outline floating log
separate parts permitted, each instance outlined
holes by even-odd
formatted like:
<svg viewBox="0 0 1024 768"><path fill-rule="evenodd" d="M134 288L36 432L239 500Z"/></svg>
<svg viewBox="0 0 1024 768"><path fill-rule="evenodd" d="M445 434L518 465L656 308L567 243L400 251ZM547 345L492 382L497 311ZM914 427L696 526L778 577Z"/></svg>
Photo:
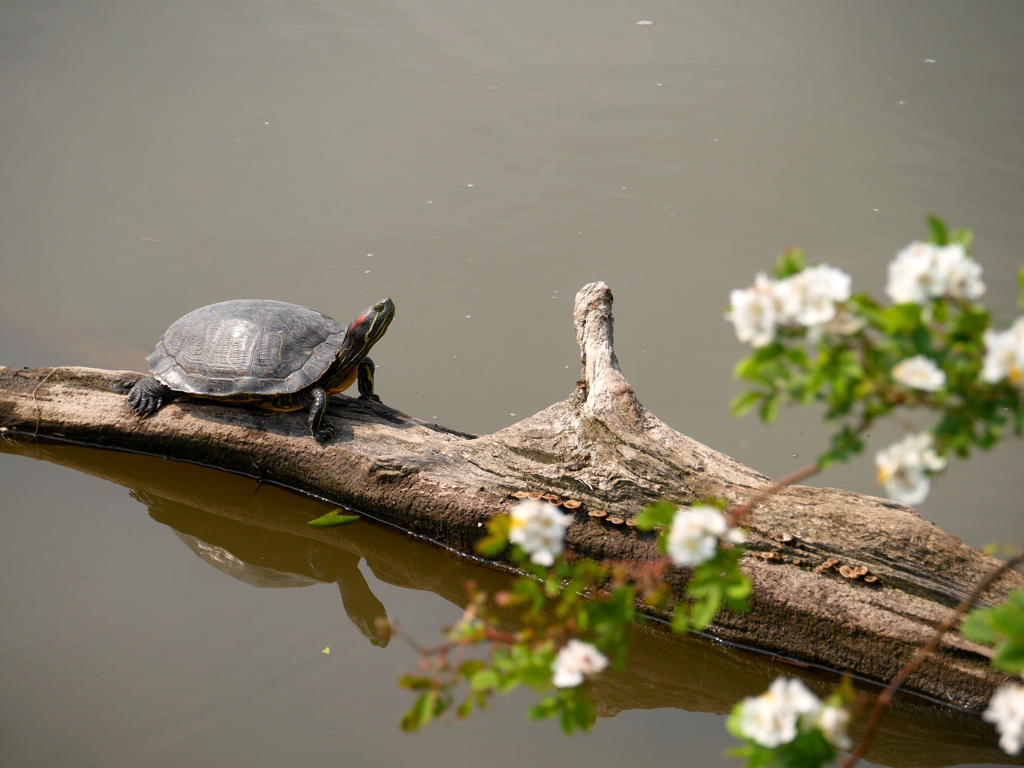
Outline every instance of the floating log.
<svg viewBox="0 0 1024 768"><path fill-rule="evenodd" d="M0 440L0 452L45 461L123 486L147 510L154 522L167 528L209 566L253 586L298 587L316 583L337 585L344 613L368 642L381 647L392 641L387 609L362 573L368 569L379 582L418 592L428 591L463 609L467 607L466 579L493 593L509 588L511 574L457 556L382 525L354 525L343 528L317 529L306 524L328 508L323 502L241 476L144 455L113 452L53 441ZM592 680L590 690L599 717L610 718L625 710L668 708L725 715L743 697L761 694L778 674L797 675L821 698L829 696L838 681L833 673L783 661L763 653L745 652L694 634L681 638L652 623L636 632L622 673L603 673ZM898 696L888 708L866 757L874 764L902 768L935 768L966 764L1020 764L997 747L993 728L977 716L912 695ZM852 738L858 741L864 724L853 724Z"/></svg>
<svg viewBox="0 0 1024 768"><path fill-rule="evenodd" d="M770 478L668 427L643 407L619 369L613 346L612 295L604 283L591 283L576 296L574 320L583 366L581 380L567 399L495 433L478 436L421 421L381 404L335 395L328 412L338 436L322 447L310 437L304 415L271 412L181 398L148 419L137 418L126 408L125 395L142 374L71 367L32 370L0 368L0 428L4 437L48 437L204 464L312 494L354 509L469 555L490 517L517 504L522 491L557 496L574 519L567 532L567 546L582 557L655 560L654 536L626 524L648 503L664 498L683 505L712 496L740 503L772 485ZM741 563L755 585L748 613L722 613L708 632L724 640L877 681L888 681L950 611L999 562L921 519L913 509L886 500L834 489L791 486L759 503L745 522L750 532L749 551ZM988 667L991 650L949 633L938 650L907 682L907 688L968 710L983 709L995 686L1010 679ZM982 597L983 606L1000 602L1010 590L1024 587L1024 575L1014 569ZM681 594L689 571L672 568L666 577L676 594ZM840 569L870 575L875 579L844 577Z"/></svg>

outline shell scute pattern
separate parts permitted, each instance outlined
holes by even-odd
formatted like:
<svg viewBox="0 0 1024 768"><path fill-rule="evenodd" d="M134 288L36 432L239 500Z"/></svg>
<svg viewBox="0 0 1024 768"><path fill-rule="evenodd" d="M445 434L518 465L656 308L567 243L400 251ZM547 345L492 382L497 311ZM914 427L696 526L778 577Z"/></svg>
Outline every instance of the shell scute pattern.
<svg viewBox="0 0 1024 768"><path fill-rule="evenodd" d="M344 339L346 329L331 318L308 308L282 302L239 300L197 309L178 320L169 328L148 358L153 376L172 389L192 394L222 396L241 394L273 395L298 391L319 379L332 363Z"/></svg>

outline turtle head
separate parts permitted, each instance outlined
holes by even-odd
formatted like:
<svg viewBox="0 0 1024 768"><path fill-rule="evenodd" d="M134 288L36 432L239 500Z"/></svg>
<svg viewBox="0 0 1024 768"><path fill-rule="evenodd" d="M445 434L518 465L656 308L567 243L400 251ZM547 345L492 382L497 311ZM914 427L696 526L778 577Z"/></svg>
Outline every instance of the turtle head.
<svg viewBox="0 0 1024 768"><path fill-rule="evenodd" d="M390 298L385 298L367 309L356 317L349 326L345 339L345 346L357 348L365 352L382 337L395 315L395 306Z"/></svg>

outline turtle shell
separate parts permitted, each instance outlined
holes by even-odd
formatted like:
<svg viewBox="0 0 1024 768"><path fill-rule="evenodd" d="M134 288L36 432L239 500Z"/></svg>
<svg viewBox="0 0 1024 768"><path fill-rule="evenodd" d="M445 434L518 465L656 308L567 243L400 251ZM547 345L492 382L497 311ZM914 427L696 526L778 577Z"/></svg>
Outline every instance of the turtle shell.
<svg viewBox="0 0 1024 768"><path fill-rule="evenodd" d="M346 327L320 312L289 303L267 300L233 300L205 306L188 313L170 326L147 358L151 373L162 383L173 390L196 395L226 397L248 394L272 396L296 392L318 380L334 362L345 338Z"/></svg>

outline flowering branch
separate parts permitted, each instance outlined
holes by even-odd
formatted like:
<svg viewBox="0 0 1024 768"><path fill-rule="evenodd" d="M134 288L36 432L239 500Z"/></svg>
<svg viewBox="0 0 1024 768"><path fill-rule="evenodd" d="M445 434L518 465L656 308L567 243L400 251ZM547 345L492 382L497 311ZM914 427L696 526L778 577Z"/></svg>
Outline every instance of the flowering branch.
<svg viewBox="0 0 1024 768"><path fill-rule="evenodd" d="M893 411L923 409L939 415L933 429L916 433L877 455L878 478L892 498L907 504L918 504L929 494L931 477L944 469L949 454L966 457L973 447L990 448L1010 423L1019 435L1024 429L1024 408L1019 387L1024 379L1024 318L1018 318L1006 332L992 329L990 313L975 301L985 291L980 265L966 253L972 236L965 230L949 232L939 220L931 219L934 243L916 242L899 252L890 266L887 293L895 303L884 308L864 293L852 294L850 276L829 265L805 267L802 251L785 252L771 277L760 273L751 287L732 292L728 317L741 341L749 342L755 351L736 366L736 376L756 385L733 400L732 411L737 416L757 406L763 422L773 421L781 402L825 404L825 421L840 424L829 449L815 462L822 468L860 452L864 448L863 435L879 418L899 416Z"/></svg>
<svg viewBox="0 0 1024 768"><path fill-rule="evenodd" d="M515 581L511 590L490 596L469 585L470 603L459 622L447 631L449 642L434 650L420 650L419 673L402 677L400 685L420 693L415 704L402 720L403 729L419 729L454 707L454 690L464 683L470 691L456 710L459 717L467 717L475 707L485 709L490 698L526 684L547 695L529 712L532 718L559 716L563 730L589 729L595 716L586 692L589 678L599 674L610 664L621 665L632 628L645 620L637 605L664 609L669 597L661 574L671 564L694 569L685 591L690 600L671 605L673 630L704 629L724 605L735 611L745 611L752 583L738 568L745 533L731 524L718 505L704 504L681 510L665 502L647 508L635 519L638 530L660 528L659 546L668 556L650 563L596 563L563 553L565 531L570 517L545 501L524 499L507 515L496 515L488 524L488 536L477 545L479 553L492 557L512 546L511 561L526 574ZM513 609L521 609L518 632L499 631L495 625ZM473 647L486 648L487 659L460 660Z"/></svg>
<svg viewBox="0 0 1024 768"><path fill-rule="evenodd" d="M752 582L738 567L746 535L738 525L761 502L783 489L863 450L865 432L881 417L902 421L903 411L918 409L937 414L937 422L927 431L916 431L875 455L879 480L893 499L914 505L928 496L932 476L944 470L950 455L967 456L973 447L990 448L1009 426L1024 433L1024 316L1004 332L992 329L990 313L975 301L985 292L980 265L967 254L972 235L964 229L949 233L940 220L931 219L933 242L916 242L899 252L889 267L887 292L894 305L884 308L865 294L853 294L851 276L829 265L805 267L802 251L784 253L772 277L760 273L751 287L731 292L729 316L741 341L749 342L755 351L736 366L736 375L756 386L734 399L731 410L736 416L757 406L763 422L773 421L781 402L824 404L826 421L840 424L829 449L816 460L729 510L721 500L702 500L685 509L664 501L647 507L633 521L638 530L657 530L660 559L643 565L590 562L562 554L569 517L547 502L529 500L492 519L478 552L495 557L512 547L511 561L527 574L493 599L475 590L461 622L448 631L449 643L434 652L435 663L421 653L421 675L402 678L405 686L423 692L402 726L416 729L448 710L457 684L467 682L470 693L457 711L460 716L523 683L543 692L555 690L529 711L532 717L559 716L564 730L588 729L595 713L585 693L589 678L622 661L632 624L644 621L637 605L671 611L674 632L705 628L723 607L739 612L746 610ZM847 730L853 693L848 681L823 703L797 680L777 679L765 694L737 703L727 725L746 744L735 751L752 766L783 765L821 766L850 746ZM972 613L960 631L979 642L999 642L992 664L1012 672L1024 672L1024 595L1021 591L1004 606ZM954 610L876 698L862 739L842 766L848 768L861 758L891 698L984 591L1024 558L1024 544L1015 556L990 573ZM1024 686L1009 686L996 693L985 716L1000 727L1003 748L1015 754L1024 744ZM670 565L690 570L683 600L670 605L662 574ZM497 630L498 610L522 608L519 632ZM490 658L462 661L465 651L485 645Z"/></svg>
<svg viewBox="0 0 1024 768"><path fill-rule="evenodd" d="M862 738L844 762L841 763L841 768L851 768L860 760L867 748L885 709L904 682L937 647L942 638L964 615L971 608L975 601L1008 571L1024 561L1024 542L1013 556L986 575L975 587L937 627L930 638L898 672L886 688L877 696Z"/></svg>
<svg viewBox="0 0 1024 768"><path fill-rule="evenodd" d="M893 499L908 504L919 504L930 492L931 476L944 470L950 453L966 458L972 447L991 448L1010 420L1017 434L1024 432L1024 403L1019 388L1024 381L1024 316L1017 319L1006 332L993 329L988 311L974 302L985 292L981 266L966 253L973 237L966 229L949 233L943 222L932 217L933 242L916 242L899 252L889 267L887 292L894 305L884 309L865 294L851 294L849 276L827 265L805 268L802 251L784 253L772 279L761 273L750 288L732 292L729 315L740 341L749 342L756 351L736 367L736 375L759 386L736 397L731 410L738 415L759 404L761 419L770 423L781 400L825 403L825 421L846 421L832 439L832 446L815 464L793 473L799 478L863 450L863 435L876 419L889 415L899 421L894 409L926 409L940 416L932 430L913 433L877 454L878 479ZM731 721L735 734L749 742L742 752L751 766L798 755L805 765L820 765L831 758L830 748L814 735L816 726L799 718L807 713L773 690L737 708ZM876 699L863 738L842 766L853 766L865 751L884 710L902 684L937 647L942 637L968 611L977 597L1024 558L1024 544L1016 556L989 574L940 626ZM1024 669L1024 594L1002 607L973 615L964 626L981 643L1006 637L992 664L1016 673ZM1024 745L1024 686L1001 687L985 715L1001 729L1001 747L1014 754ZM778 730L763 729L749 713L767 709L790 725L781 741ZM738 507L733 516L741 519L759 502L793 480L789 477ZM1020 270L1021 306L1024 310L1024 269Z"/></svg>
<svg viewBox="0 0 1024 768"><path fill-rule="evenodd" d="M488 537L478 544L479 552L490 555L513 544L510 560L524 573L509 589L491 596L469 584L470 603L459 622L447 630L448 643L422 654L418 673L403 677L399 684L420 694L401 724L407 730L420 729L455 706L455 690L464 685L469 691L454 711L461 718L468 717L475 708L486 709L493 695L503 695L523 684L533 688L544 696L530 711L531 718L558 717L565 732L589 729L596 716L586 691L591 677L600 674L609 664L621 665L631 629L644 620L635 610L636 589L624 581L627 570L562 554L566 515L548 503L525 499L510 515L497 515L488 523ZM474 648L480 648L485 657L462 659ZM498 628L512 621L521 628L511 631Z"/></svg>

